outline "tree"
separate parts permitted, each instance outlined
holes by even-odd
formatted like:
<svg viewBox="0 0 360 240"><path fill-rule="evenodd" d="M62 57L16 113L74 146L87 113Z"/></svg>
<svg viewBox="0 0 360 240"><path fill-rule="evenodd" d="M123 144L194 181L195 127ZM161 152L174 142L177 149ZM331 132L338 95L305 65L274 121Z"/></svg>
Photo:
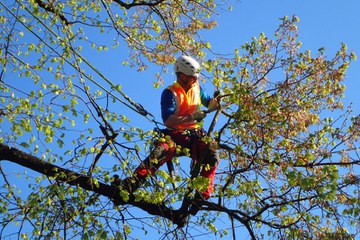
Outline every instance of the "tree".
<svg viewBox="0 0 360 240"><path fill-rule="evenodd" d="M297 17L283 18L272 40L263 34L234 50L233 57L208 57L210 44L201 40L200 30L213 28L217 23L209 19L219 7L212 1L192 2L141 1L129 3L120 1L62 2L47 2L37 0L28 2L16 1L1 2L1 105L0 166L2 180L0 204L2 215L2 236L17 235L21 238L80 238L124 239L136 237L135 228L147 233L153 227L166 239L191 237L197 229L207 229L221 236L229 234L227 229L219 231L219 217L230 219L228 227L235 239L237 233L234 226L240 224L254 240L268 235L277 239L320 238L356 238L358 230L359 200L357 167L359 160L356 150L359 133L360 116L350 118L351 110L342 106L344 86L342 82L349 64L355 57L343 44L333 58L329 59L322 48L314 57L309 51L301 51L301 44L297 38ZM156 87L162 83L162 73L166 74L168 65L174 62L176 54L184 52L202 60L206 80L222 91L222 108L214 115L207 139L219 148L222 160L217 176L214 197L209 201L203 201L200 212L195 216L179 208L189 188L201 188L204 184L200 178L190 180L185 165L174 159L180 174L173 179L166 170L161 170L132 195L112 184L116 173L122 178L130 175L135 167L149 152L155 139L167 141L155 131L135 126L127 114L134 112L157 127L161 127L153 115L132 99L92 63L89 52L123 48L125 44L130 53L123 64L141 71L152 65L160 66ZM24 178L19 169L20 184L14 185L15 179L9 174L15 166L28 170ZM7 232L13 222L19 224L16 232Z"/></svg>

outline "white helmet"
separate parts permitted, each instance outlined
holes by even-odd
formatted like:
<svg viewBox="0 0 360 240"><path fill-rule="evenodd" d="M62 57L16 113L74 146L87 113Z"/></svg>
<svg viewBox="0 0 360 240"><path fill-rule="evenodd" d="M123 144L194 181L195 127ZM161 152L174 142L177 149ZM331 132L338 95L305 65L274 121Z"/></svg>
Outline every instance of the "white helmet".
<svg viewBox="0 0 360 240"><path fill-rule="evenodd" d="M174 67L175 73L181 72L185 74L190 76L194 76L199 77L200 68L200 64L194 59L188 56L182 55L184 56L180 56L176 61Z"/></svg>

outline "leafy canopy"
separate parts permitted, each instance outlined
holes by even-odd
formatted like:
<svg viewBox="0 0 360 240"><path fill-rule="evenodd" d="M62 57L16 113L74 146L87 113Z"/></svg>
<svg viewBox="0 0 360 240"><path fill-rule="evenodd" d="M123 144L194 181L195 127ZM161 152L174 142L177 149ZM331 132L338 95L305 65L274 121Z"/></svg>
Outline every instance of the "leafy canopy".
<svg viewBox="0 0 360 240"><path fill-rule="evenodd" d="M199 232L208 231L223 238L230 233L240 236L244 231L255 240L267 237L292 239L307 238L355 238L358 231L359 201L357 165L360 161L356 152L359 133L359 117L351 117L351 109L343 106L344 79L349 63L357 57L342 44L333 58L328 58L322 48L316 54L302 50L298 40L297 17L284 17L272 38L261 34L235 49L231 57L213 54L209 51L210 43L202 40L200 31L213 29L217 23L211 19L222 4L212 1L74 1L45 2L41 0L25 1L4 0L0 12L0 58L2 68L0 78L0 161L1 178L0 209L2 213L2 238L17 234L21 239L38 238L125 239L147 234L154 231L166 238L191 238ZM204 77L203 81L221 90L222 109L212 116L208 140L219 149L222 160L216 178L215 190L211 201L204 201L202 208L196 217L178 210L187 192L187 185L201 190L208 183L205 179L190 180L185 162L181 159L173 159L179 172L175 178L163 169L153 176L134 195L110 185L116 173L122 178L130 175L134 169L149 152L155 140L170 141L149 128L161 127L153 115L132 99L108 76L97 68L92 55L99 56L106 51L120 51L123 65L140 71L147 70L149 66L160 66L155 86L159 86L178 53L184 52L202 60ZM133 121L142 117L148 125L137 126ZM178 147L177 151L189 151ZM13 175L15 163L17 175Z"/></svg>

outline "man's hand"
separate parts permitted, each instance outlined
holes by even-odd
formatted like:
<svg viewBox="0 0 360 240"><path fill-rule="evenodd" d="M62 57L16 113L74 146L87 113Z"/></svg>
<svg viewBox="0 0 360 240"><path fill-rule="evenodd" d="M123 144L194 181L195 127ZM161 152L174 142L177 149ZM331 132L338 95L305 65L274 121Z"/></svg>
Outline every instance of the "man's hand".
<svg viewBox="0 0 360 240"><path fill-rule="evenodd" d="M210 101L208 107L208 112L210 112L220 109L219 97L221 93L221 92L222 91L218 90L213 93L213 97Z"/></svg>
<svg viewBox="0 0 360 240"><path fill-rule="evenodd" d="M198 122L202 120L206 117L206 113L203 111L199 111L197 112L196 112L191 115L191 119L194 120L196 120Z"/></svg>
<svg viewBox="0 0 360 240"><path fill-rule="evenodd" d="M216 90L213 94L213 98L216 99L221 93L221 91L220 90Z"/></svg>

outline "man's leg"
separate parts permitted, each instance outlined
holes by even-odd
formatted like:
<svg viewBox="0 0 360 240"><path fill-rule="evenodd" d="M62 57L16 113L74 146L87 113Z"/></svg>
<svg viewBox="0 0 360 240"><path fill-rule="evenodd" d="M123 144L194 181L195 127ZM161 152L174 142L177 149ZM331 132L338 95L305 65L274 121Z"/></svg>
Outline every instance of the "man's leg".
<svg viewBox="0 0 360 240"><path fill-rule="evenodd" d="M195 145L196 149L194 149L194 155L198 158L193 158L193 160L198 161L200 163L193 163L200 166L197 167L201 168L200 176L209 179L209 184L207 188L204 192L196 192L195 196L189 209L190 214L195 215L200 209L203 201L209 199L211 195L213 189L216 170L219 162L219 158L218 154L216 150L210 148L210 146L199 139Z"/></svg>
<svg viewBox="0 0 360 240"><path fill-rule="evenodd" d="M173 158L175 154L175 146L172 142L170 143L164 143L160 142L162 143L157 143L155 147L152 151L150 155L136 168L134 172L134 176L124 179L121 184L128 192L132 193L136 191L145 181L146 177L152 175L165 163Z"/></svg>
<svg viewBox="0 0 360 240"><path fill-rule="evenodd" d="M211 148L211 146L200 139L199 139L194 142L194 151L196 152L196 156L195 161L200 161L201 167L200 177L201 176L209 179L209 185L205 192L201 192L202 198L206 200L210 198L213 188L214 184L214 180L218 164L219 164L219 158L218 154L216 150Z"/></svg>

